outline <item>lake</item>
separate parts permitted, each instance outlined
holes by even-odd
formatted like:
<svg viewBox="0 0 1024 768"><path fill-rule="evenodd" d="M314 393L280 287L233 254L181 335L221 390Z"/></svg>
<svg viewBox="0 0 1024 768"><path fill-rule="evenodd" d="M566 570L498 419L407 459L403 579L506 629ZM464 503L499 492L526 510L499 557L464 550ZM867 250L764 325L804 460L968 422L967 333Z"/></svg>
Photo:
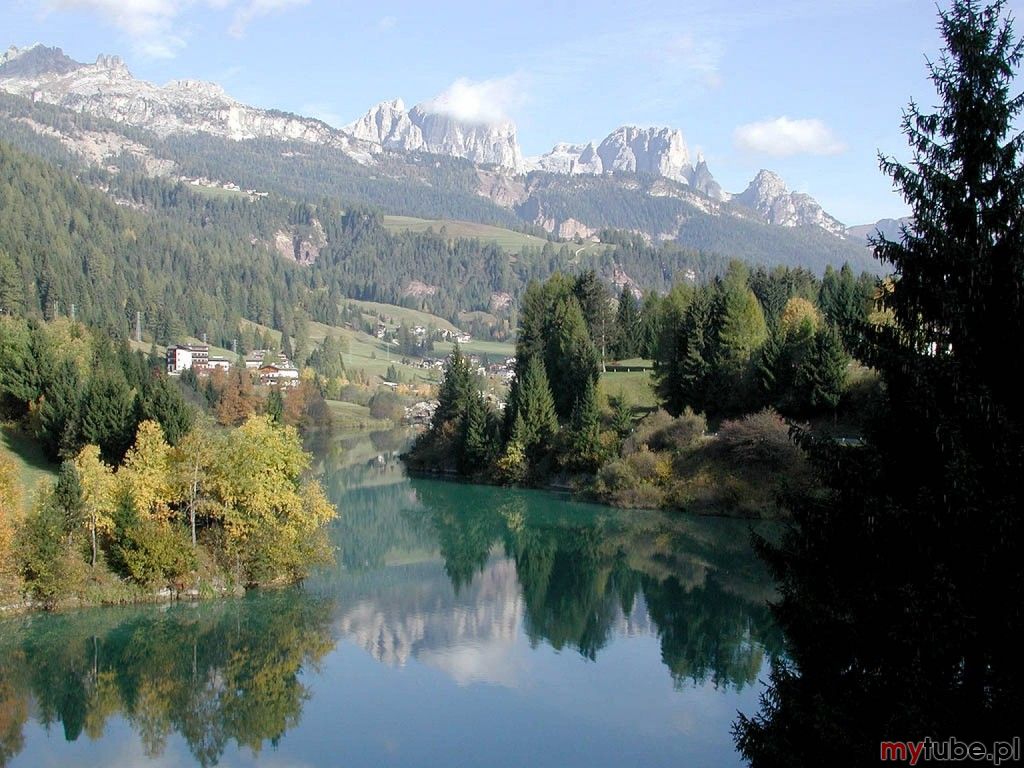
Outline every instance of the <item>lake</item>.
<svg viewBox="0 0 1024 768"><path fill-rule="evenodd" d="M740 766L729 731L738 711L754 713L771 658L781 653L782 641L765 604L773 595L765 570L750 549L748 522L613 509L571 501L558 495L409 478L396 458L406 434L394 432L334 439L316 448L316 467L341 515L331 528L338 561L295 588L254 592L241 599L38 614L0 621L0 763L15 766L258 765L281 766Z"/></svg>

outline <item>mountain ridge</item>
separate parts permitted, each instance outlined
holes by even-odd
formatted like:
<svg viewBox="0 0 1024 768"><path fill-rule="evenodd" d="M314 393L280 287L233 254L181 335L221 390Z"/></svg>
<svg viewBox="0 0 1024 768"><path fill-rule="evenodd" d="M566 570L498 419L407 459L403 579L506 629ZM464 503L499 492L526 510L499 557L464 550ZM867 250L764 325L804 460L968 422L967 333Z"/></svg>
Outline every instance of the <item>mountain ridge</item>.
<svg viewBox="0 0 1024 768"><path fill-rule="evenodd" d="M10 48L0 61L0 89L35 104L45 104L154 134L156 142L126 131L130 141L114 136L116 128L99 135L74 130L58 119L52 126L33 116L28 105L18 127L54 137L95 165L113 167L122 155L131 155L148 173L173 174L184 180L197 177L265 189L259 174L226 172L227 165L240 170L240 162L222 162L232 155L258 155L257 165L296 165L295 174L303 156L338 157L336 174L347 174L370 202L386 187L404 187L403 193L386 193L389 199L411 199L429 194L436 201L431 208L405 204L385 206L389 213L465 219L470 195L485 203L473 220L507 225L511 217L562 238L592 238L603 228L633 231L650 241L677 240L686 247L705 247L704 239L687 240L694 232L715 230L717 247L733 248L724 234L744 221L792 230L796 238L805 227L814 227L842 242L825 250L858 259L845 227L807 195L789 191L777 175L758 174L743 192L733 196L723 191L701 155L692 156L681 131L674 128L622 126L597 143L561 144L539 158L522 158L513 123L471 123L417 104L409 110L401 99L381 102L353 122L338 129L316 119L248 106L230 97L219 84L196 80L173 80L161 87L135 78L120 57L100 55L92 65L73 61L59 49L38 45L23 49ZM201 135L231 142L199 165L190 150ZM453 194L462 195L456 211L444 202ZM303 194L302 185L288 181L289 194ZM298 143L317 148L316 153L284 145ZM722 224L699 224L700 220L718 217ZM744 246L736 246L730 254L745 257ZM323 174L322 167L304 163L312 173ZM820 261L820 254L806 253L808 262ZM266 141L283 143L277 152Z"/></svg>

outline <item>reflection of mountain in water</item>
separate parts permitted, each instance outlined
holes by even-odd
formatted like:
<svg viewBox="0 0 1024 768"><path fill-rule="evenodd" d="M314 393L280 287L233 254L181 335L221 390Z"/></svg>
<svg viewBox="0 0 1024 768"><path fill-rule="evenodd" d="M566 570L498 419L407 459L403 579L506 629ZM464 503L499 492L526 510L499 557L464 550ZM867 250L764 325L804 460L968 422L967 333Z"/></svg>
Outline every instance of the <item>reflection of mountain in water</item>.
<svg viewBox="0 0 1024 768"><path fill-rule="evenodd" d="M318 454L317 467L342 515L332 528L338 563L316 574L302 589L258 593L248 599L187 606L106 609L0 621L0 766L25 748L22 733L30 717L47 727L58 724L68 740L101 738L108 723L118 716L137 734L148 756L161 755L172 733L180 735L200 765L215 765L232 743L258 752L296 726L311 692L301 672L326 657L340 634L388 666L401 667L412 659L445 673L460 685L486 682L510 688L521 683L534 646L573 650L598 662L611 642L634 636L657 637L663 663L676 685L705 684L734 691L754 683L767 657L780 653L781 643L764 602L771 595L765 574L750 549L745 523L649 513L630 513L570 502L550 494L408 479L391 457L397 437L387 434L374 441L365 438ZM543 667L557 682L560 667Z"/></svg>
<svg viewBox="0 0 1024 768"><path fill-rule="evenodd" d="M779 653L782 641L772 625L765 601L771 594L766 574L750 550L747 525L738 522L646 513L628 513L565 501L546 494L418 481L414 483L422 510L421 514L433 526L455 594L475 589L479 575L489 572L492 548L501 547L513 563L522 601L523 628L533 644L545 642L557 649L571 647L593 660L614 636L655 632L661 640L663 660L677 683L706 681L738 688L754 683L766 656Z"/></svg>
<svg viewBox="0 0 1024 768"><path fill-rule="evenodd" d="M764 603L771 595L766 575L750 549L747 523L622 511L569 502L554 495L406 478L391 462L363 461L364 454L335 473L330 492L343 512L334 529L339 555L339 569L321 574L307 586L339 598L338 630L383 663L403 666L411 657L448 670L455 679L504 681L496 657L512 648L520 630L533 645L545 643L556 649L571 648L593 660L614 637L655 634L661 640L663 660L678 685L687 681L741 688L755 681L767 655L778 653L780 641Z"/></svg>

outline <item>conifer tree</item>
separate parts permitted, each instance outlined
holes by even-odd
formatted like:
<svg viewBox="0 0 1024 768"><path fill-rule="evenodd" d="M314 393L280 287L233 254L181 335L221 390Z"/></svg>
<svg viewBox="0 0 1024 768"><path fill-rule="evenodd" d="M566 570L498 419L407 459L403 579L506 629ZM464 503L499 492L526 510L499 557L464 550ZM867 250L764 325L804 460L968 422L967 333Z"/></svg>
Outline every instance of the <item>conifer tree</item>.
<svg viewBox="0 0 1024 768"><path fill-rule="evenodd" d="M1019 729L1024 675L1019 639L1024 633L1024 517L1020 479L1024 474L1024 405L1017 377L1007 369L1024 356L1024 176L1018 129L1024 97L1010 93L1024 53L1000 2L985 6L975 0L953 0L949 10L939 12L944 54L928 66L940 102L934 114L909 105L902 125L913 155L909 166L884 157L880 163L911 206L913 223L896 242L879 238L875 252L896 270L886 302L895 322L867 331L856 356L880 372L888 401L858 448L806 443L826 485L824 493L795 506L792 528L777 545L759 542L779 582L780 600L774 613L787 638L787 663L773 669L760 716L741 718L736 729L738 747L753 766L862 766L878 760L879 742L901 732L956 733L961 742L995 739Z"/></svg>
<svg viewBox="0 0 1024 768"><path fill-rule="evenodd" d="M829 324L813 335L813 340L798 369L795 382L795 388L805 400L806 409L812 412L828 411L834 412L842 396L845 386L849 359L843 347L838 331Z"/></svg>
<svg viewBox="0 0 1024 768"><path fill-rule="evenodd" d="M462 352L458 342L456 342L446 365L438 396L439 403L434 418L434 425L440 425L450 421L460 422L465 414L470 400L474 393L472 379L468 360Z"/></svg>
<svg viewBox="0 0 1024 768"><path fill-rule="evenodd" d="M533 356L527 365L520 390L517 417L521 418L523 423L520 438L524 450L529 460L533 462L549 449L551 442L558 430L558 421L553 397L544 365L539 357Z"/></svg>
<svg viewBox="0 0 1024 768"><path fill-rule="evenodd" d="M595 384L588 380L582 392L576 399L567 430L568 434L569 462L571 467L580 471L594 471L600 463L601 457L600 428L600 412L598 407Z"/></svg>
<svg viewBox="0 0 1024 768"><path fill-rule="evenodd" d="M639 336L640 330L640 310L635 296L629 285L623 285L616 315L614 356L618 359L628 359L637 356L639 352L640 342Z"/></svg>
<svg viewBox="0 0 1024 768"><path fill-rule="evenodd" d="M574 401L589 382L596 382L599 372L597 354L588 332L583 314L575 297L570 295L556 300L545 328L545 347L544 364L554 398L556 412L561 420L567 420L571 413Z"/></svg>
<svg viewBox="0 0 1024 768"><path fill-rule="evenodd" d="M485 470L492 460L496 441L491 433L488 407L481 394L475 393L468 401L463 430L460 470L464 475L472 475Z"/></svg>

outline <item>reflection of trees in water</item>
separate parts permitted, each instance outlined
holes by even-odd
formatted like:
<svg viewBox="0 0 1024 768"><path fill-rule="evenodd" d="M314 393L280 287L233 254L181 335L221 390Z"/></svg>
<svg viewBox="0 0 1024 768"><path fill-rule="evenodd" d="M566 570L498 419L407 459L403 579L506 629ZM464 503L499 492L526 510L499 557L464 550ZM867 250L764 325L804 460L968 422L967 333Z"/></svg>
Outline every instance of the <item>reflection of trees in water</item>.
<svg viewBox="0 0 1024 768"><path fill-rule="evenodd" d="M60 722L67 740L75 741L84 733L91 739L100 738L110 717L120 713L140 737L147 755L160 755L171 732L180 733L200 765L215 765L231 740L258 753L266 742L274 743L298 722L308 692L297 677L303 665L317 661L334 646L329 629L330 604L291 590L258 598L192 607L124 611L113 609L27 619L0 644L0 762L20 751L26 700L34 698L36 719L47 727Z"/></svg>
<svg viewBox="0 0 1024 768"><path fill-rule="evenodd" d="M571 647L593 660L615 632L623 632L640 606L655 625L662 644L662 657L677 683L689 680L739 688L754 683L765 659L781 653L781 644L765 602L771 595L768 577L749 546L748 525L735 521L708 520L651 513L631 513L566 503L549 495L429 482L413 484L439 542L447 572L456 590L464 588L483 570L494 547L500 543L515 563L525 607L524 628L533 643L546 642L556 649Z"/></svg>

